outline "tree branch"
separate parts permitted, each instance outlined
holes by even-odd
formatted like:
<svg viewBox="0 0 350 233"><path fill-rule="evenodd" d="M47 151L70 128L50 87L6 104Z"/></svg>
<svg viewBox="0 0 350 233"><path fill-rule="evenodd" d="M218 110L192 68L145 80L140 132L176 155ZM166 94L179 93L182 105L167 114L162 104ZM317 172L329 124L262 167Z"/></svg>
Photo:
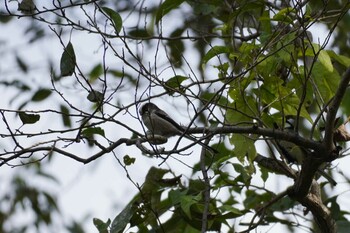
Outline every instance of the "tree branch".
<svg viewBox="0 0 350 233"><path fill-rule="evenodd" d="M337 112L339 108L341 102L345 94L347 88L350 81L350 66L343 75L335 95L332 101L329 106L325 125L325 137L323 141L323 143L324 147L329 150L327 150L328 154L334 149L333 137L334 129L334 125L336 117Z"/></svg>

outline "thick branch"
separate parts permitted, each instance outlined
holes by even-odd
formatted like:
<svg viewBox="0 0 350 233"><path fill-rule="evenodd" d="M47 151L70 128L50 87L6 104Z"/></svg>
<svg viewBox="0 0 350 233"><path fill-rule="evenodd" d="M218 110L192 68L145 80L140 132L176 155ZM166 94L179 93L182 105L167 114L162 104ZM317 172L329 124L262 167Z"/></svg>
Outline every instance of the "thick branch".
<svg viewBox="0 0 350 233"><path fill-rule="evenodd" d="M333 144L333 140L334 126L337 112L339 108L341 102L345 94L348 85L350 81L350 66L343 75L335 95L332 101L329 106L326 120L325 131L325 137L323 143L328 152L332 151L334 146Z"/></svg>
<svg viewBox="0 0 350 233"><path fill-rule="evenodd" d="M298 201L310 211L311 211L316 222L319 228L320 232L325 233L336 233L337 231L336 223L332 215L331 216L331 211L323 204L321 198L318 196L311 193L310 193L305 197L296 199Z"/></svg>
<svg viewBox="0 0 350 233"><path fill-rule="evenodd" d="M204 133L208 135L223 134L227 134L231 133L236 134L248 134L270 137L271 139L275 139L289 141L299 146L306 148L312 149L316 151L323 150L323 146L321 143L308 139L302 137L297 134L276 129L263 128L256 126L241 126L243 127L235 126L225 126L221 127L211 128L206 128L200 127L186 130L188 133L195 134Z"/></svg>

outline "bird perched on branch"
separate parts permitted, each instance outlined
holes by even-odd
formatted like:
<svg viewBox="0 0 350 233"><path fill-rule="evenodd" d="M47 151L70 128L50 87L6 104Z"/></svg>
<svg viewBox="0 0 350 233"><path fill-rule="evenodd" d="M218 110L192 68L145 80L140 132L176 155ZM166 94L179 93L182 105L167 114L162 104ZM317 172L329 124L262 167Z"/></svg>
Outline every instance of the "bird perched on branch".
<svg viewBox="0 0 350 233"><path fill-rule="evenodd" d="M186 129L180 125L175 121L165 112L152 103L146 103L140 108L139 112L142 118L143 123L147 128L151 134L155 135L159 135L168 138L174 136L182 136L195 142L204 147L208 150L212 152L217 153L215 149L205 144L199 140L190 135L186 133Z"/></svg>

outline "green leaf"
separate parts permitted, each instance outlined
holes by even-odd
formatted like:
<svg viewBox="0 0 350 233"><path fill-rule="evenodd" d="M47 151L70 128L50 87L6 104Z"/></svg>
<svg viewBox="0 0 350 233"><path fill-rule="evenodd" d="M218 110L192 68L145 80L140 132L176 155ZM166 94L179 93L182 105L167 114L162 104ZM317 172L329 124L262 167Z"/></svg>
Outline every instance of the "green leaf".
<svg viewBox="0 0 350 233"><path fill-rule="evenodd" d="M60 66L61 76L70 76L74 73L76 62L76 58L73 46L71 42L69 42L64 50L63 54L62 54L60 62Z"/></svg>
<svg viewBox="0 0 350 233"><path fill-rule="evenodd" d="M182 86L181 85L182 82L188 79L189 78L184 76L178 75L176 75L165 82L165 87L169 94L172 94L176 91L174 90L179 90L180 92L184 91Z"/></svg>
<svg viewBox="0 0 350 233"><path fill-rule="evenodd" d="M149 32L146 29L142 28L138 28L133 30L128 31L128 35L134 37L142 39L147 38L151 36Z"/></svg>
<svg viewBox="0 0 350 233"><path fill-rule="evenodd" d="M260 167L261 177L264 182L266 182L269 176L269 174L268 170L263 167Z"/></svg>
<svg viewBox="0 0 350 233"><path fill-rule="evenodd" d="M82 132L82 136L83 135L88 138L92 138L93 136L93 135L97 134L98 135L105 136L104 130L102 128L98 127L91 127L93 128L88 128L83 130Z"/></svg>
<svg viewBox="0 0 350 233"><path fill-rule="evenodd" d="M21 121L22 121L23 124L33 124L40 120L40 115L36 114L28 114L24 112L19 112L19 116Z"/></svg>
<svg viewBox="0 0 350 233"><path fill-rule="evenodd" d="M181 199L184 195L185 197L186 191L181 191L177 189L175 190L170 190L169 194L168 194L170 201L174 206L179 204L181 200Z"/></svg>
<svg viewBox="0 0 350 233"><path fill-rule="evenodd" d="M288 24L292 24L293 23L293 19L291 17L293 12L293 14L295 13L295 9L291 7L288 7L281 10L276 14L273 16L273 20L281 22L284 22Z"/></svg>
<svg viewBox="0 0 350 233"><path fill-rule="evenodd" d="M89 79L92 83L93 82L99 78L103 73L104 71L103 72L103 67L101 63L98 64L94 66L96 67L93 67L89 74Z"/></svg>
<svg viewBox="0 0 350 233"><path fill-rule="evenodd" d="M134 213L134 207L133 209L134 202L132 201L115 217L113 221L111 226L110 233L119 233L123 231L131 219Z"/></svg>
<svg viewBox="0 0 350 233"><path fill-rule="evenodd" d="M69 116L69 110L66 106L62 105L60 105L60 110L62 114L62 118L64 126L69 127L71 127L71 120Z"/></svg>
<svg viewBox="0 0 350 233"><path fill-rule="evenodd" d="M349 231L350 227L350 222L347 220L338 220L337 223L337 232L340 233L347 233Z"/></svg>
<svg viewBox="0 0 350 233"><path fill-rule="evenodd" d="M262 44L266 44L269 40L271 36L272 32L272 27L273 29L271 22L270 14L270 10L264 10L263 14L262 15L259 19L261 27L261 36L260 36Z"/></svg>
<svg viewBox="0 0 350 233"><path fill-rule="evenodd" d="M327 51L323 50L321 50L319 54L318 58L320 62L329 72L333 72L334 67L333 66L332 62L329 55L328 55Z"/></svg>
<svg viewBox="0 0 350 233"><path fill-rule="evenodd" d="M51 95L52 93L53 92L49 89L40 89L35 93L33 94L35 95L33 95L31 100L35 102L39 102L45 99Z"/></svg>
<svg viewBox="0 0 350 233"><path fill-rule="evenodd" d="M103 222L103 221L97 218L93 218L93 222L96 228L98 229L99 233L108 233L108 228L111 222L110 218L109 220L108 218L107 222Z"/></svg>
<svg viewBox="0 0 350 233"><path fill-rule="evenodd" d="M193 218L192 217L191 211L191 207L192 205L197 203L200 199L200 197L187 196L183 196L181 199L180 204L181 208L189 219Z"/></svg>
<svg viewBox="0 0 350 233"><path fill-rule="evenodd" d="M22 0L18 7L19 12L20 11L24 14L33 14L35 9L35 5L33 1L34 0Z"/></svg>
<svg viewBox="0 0 350 233"><path fill-rule="evenodd" d="M14 80L10 82L8 81L0 81L0 84L3 85L17 88L23 91L27 91L31 89L30 87L21 81L19 80Z"/></svg>
<svg viewBox="0 0 350 233"><path fill-rule="evenodd" d="M133 157L128 156L130 155L125 155L123 158L124 164L127 166L129 166L135 163L136 159Z"/></svg>
<svg viewBox="0 0 350 233"><path fill-rule="evenodd" d="M341 78L335 68L331 73L323 64L319 63L321 62L316 62L313 67L312 72L312 77L316 84L316 88L318 89L318 93L320 93L323 100L321 101L325 102L328 102L334 95L339 85L340 79Z"/></svg>
<svg viewBox="0 0 350 233"><path fill-rule="evenodd" d="M96 91L92 90L94 91L90 91L87 97L87 98L90 102L97 103L102 101L104 96L103 93L99 92L100 91Z"/></svg>
<svg viewBox="0 0 350 233"><path fill-rule="evenodd" d="M123 71L121 71L113 69L109 69L108 68L107 73L112 75L113 77L118 78L125 78L131 82L132 84L136 85L137 82L133 75L126 73Z"/></svg>
<svg viewBox="0 0 350 233"><path fill-rule="evenodd" d="M165 0L159 8L156 15L156 23L157 23L161 20L163 16L170 12L171 10L175 9L179 6L185 1L183 0Z"/></svg>
<svg viewBox="0 0 350 233"><path fill-rule="evenodd" d="M242 216L243 214L239 209L232 207L234 206L228 205L224 205L218 208L223 212L228 212L234 214L235 217Z"/></svg>
<svg viewBox="0 0 350 233"><path fill-rule="evenodd" d="M200 99L203 101L209 102L211 103L215 103L217 106L218 107L226 108L228 103L229 103L228 99L221 95L222 94L215 93L211 93L207 91L205 91L200 95Z"/></svg>
<svg viewBox="0 0 350 233"><path fill-rule="evenodd" d="M329 72L333 72L334 67L333 66L330 56L327 51L326 51L322 49L321 51L320 45L315 43L312 43L312 47L314 48L309 48L305 51L305 55L307 56L314 57L318 52L318 60Z"/></svg>
<svg viewBox="0 0 350 233"><path fill-rule="evenodd" d="M107 7L102 7L102 9L108 16L112 22L117 34L121 31L122 27L122 19L120 15L118 13L111 9Z"/></svg>
<svg viewBox="0 0 350 233"><path fill-rule="evenodd" d="M202 63L205 64L211 59L214 57L218 56L219 54L226 53L226 54L230 53L230 51L229 47L225 46L215 46L211 48L205 55L202 59Z"/></svg>
<svg viewBox="0 0 350 233"><path fill-rule="evenodd" d="M330 50L326 51L328 52L329 56L347 68L350 67L350 58L345 56L336 54L334 51Z"/></svg>
<svg viewBox="0 0 350 233"><path fill-rule="evenodd" d="M244 135L236 134L235 134L230 138L230 142L235 146L233 152L238 159L242 162L243 162L245 157L248 157L250 161L254 161L253 160L256 156L256 149L254 144L254 140L251 139Z"/></svg>
<svg viewBox="0 0 350 233"><path fill-rule="evenodd" d="M16 56L16 60L17 64L21 70L22 71L25 73L29 72L28 71L28 65L24 62L22 58L20 58L17 54Z"/></svg>
<svg viewBox="0 0 350 233"><path fill-rule="evenodd" d="M238 179L245 183L244 184L248 185L250 182L252 178L252 171L249 170L249 167L245 167L241 165L243 164L237 163L232 163L232 165L235 170L239 175L239 176L235 179L240 178Z"/></svg>
<svg viewBox="0 0 350 233"><path fill-rule="evenodd" d="M169 59L172 65L177 68L181 67L183 63L183 55L185 51L185 46L183 40L179 39L175 40L171 40L167 41L166 45L170 48ZM179 37L183 34L184 30L184 28L176 28L170 35L170 37L174 38Z"/></svg>

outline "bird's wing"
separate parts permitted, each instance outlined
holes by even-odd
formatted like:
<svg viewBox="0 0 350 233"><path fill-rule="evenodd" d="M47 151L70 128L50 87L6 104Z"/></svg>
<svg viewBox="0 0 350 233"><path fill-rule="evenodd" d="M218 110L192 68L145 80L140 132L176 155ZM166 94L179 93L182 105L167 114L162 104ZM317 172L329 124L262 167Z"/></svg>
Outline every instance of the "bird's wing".
<svg viewBox="0 0 350 233"><path fill-rule="evenodd" d="M169 122L176 127L179 131L183 132L184 130L184 128L182 127L175 121L165 112L159 109L159 110L154 113L159 117L162 118L167 121Z"/></svg>

